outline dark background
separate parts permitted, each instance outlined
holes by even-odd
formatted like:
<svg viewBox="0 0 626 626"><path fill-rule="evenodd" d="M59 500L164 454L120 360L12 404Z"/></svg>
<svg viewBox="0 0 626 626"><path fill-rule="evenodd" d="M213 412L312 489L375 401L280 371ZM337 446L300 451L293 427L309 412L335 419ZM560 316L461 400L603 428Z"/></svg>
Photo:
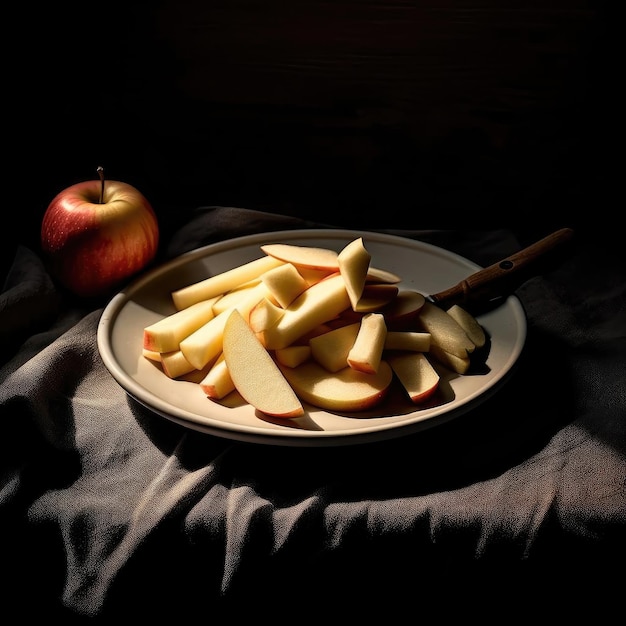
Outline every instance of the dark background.
<svg viewBox="0 0 626 626"><path fill-rule="evenodd" d="M150 199L159 217L164 238L198 206L227 205L291 214L337 226L383 228L446 228L515 225L542 233L561 226L599 227L613 216L617 193L618 101L617 21L609 4L591 0L511 0L319 1L170 0L20 6L5 18L5 36L12 30L14 43L5 53L5 233L12 233L2 251L9 262L16 242L37 247L41 217L52 197L66 185L96 176L96 166L103 165L108 177L134 184Z"/></svg>

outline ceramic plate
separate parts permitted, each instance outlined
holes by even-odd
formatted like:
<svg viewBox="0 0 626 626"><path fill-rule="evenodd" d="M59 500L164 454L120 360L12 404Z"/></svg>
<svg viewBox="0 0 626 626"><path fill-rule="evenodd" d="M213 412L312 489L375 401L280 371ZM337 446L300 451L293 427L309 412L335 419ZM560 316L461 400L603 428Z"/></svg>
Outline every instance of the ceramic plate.
<svg viewBox="0 0 626 626"><path fill-rule="evenodd" d="M172 380L165 376L159 366L142 355L143 328L174 311L171 295L172 291L262 256L261 245L269 243L285 243L334 249L338 251L355 238L362 237L374 265L398 274L402 279L400 288L414 289L426 294L438 292L456 283L481 268L465 258L435 246L393 235L345 230L316 229L272 232L242 237L210 245L185 254L147 273L113 298L104 310L99 323L97 341L103 362L114 378L131 397L161 416L199 431L231 439L271 445L312 446L342 445L368 442L406 435L462 415L484 400L504 382L521 354L526 336L526 318L520 302L515 296L508 297L501 305L478 318L490 340L485 366L478 372L461 377L441 368L442 381L436 397L423 406L411 404L398 388L376 409L360 413L334 413L305 404L305 416L290 420L270 418L256 411L235 392L221 402L212 401L204 395L198 383L201 377L197 373L182 380Z"/></svg>

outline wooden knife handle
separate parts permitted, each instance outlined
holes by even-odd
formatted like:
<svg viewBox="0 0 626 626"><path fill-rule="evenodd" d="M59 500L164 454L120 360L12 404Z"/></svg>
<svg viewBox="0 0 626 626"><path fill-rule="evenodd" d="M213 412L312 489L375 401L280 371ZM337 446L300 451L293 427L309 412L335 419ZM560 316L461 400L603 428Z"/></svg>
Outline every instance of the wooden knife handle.
<svg viewBox="0 0 626 626"><path fill-rule="evenodd" d="M529 246L471 275L454 286L430 296L431 300L439 305L448 307L454 304L461 304L469 301L484 300L489 300L512 293L515 289L533 275L537 275L545 263L539 265L538 261L546 261L556 249L561 247L573 238L573 230L569 228L564 228L554 232Z"/></svg>

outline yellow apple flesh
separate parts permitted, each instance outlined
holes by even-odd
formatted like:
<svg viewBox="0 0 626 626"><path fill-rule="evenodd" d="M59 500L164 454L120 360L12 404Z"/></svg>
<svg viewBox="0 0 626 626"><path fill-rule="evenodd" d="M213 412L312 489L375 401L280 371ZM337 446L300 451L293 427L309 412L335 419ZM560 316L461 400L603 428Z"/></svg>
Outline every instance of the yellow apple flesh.
<svg viewBox="0 0 626 626"><path fill-rule="evenodd" d="M267 288L261 282L254 287L248 290L246 297L241 299L232 308L221 312L180 342L180 348L187 360L198 370L203 369L213 358L217 357L222 350L223 334L227 318L233 310L238 310L247 320L251 310L264 296Z"/></svg>
<svg viewBox="0 0 626 626"><path fill-rule="evenodd" d="M227 292L220 296L216 296L213 306L213 313L216 315L227 309L231 309L235 305L244 297L248 294L250 289L257 286L261 279L256 279L246 283L240 287Z"/></svg>
<svg viewBox="0 0 626 626"><path fill-rule="evenodd" d="M297 366L308 360L311 356L311 347L308 345L292 345L285 348L275 351L275 356L278 362L284 365L292 368Z"/></svg>
<svg viewBox="0 0 626 626"><path fill-rule="evenodd" d="M431 343L431 333L411 331L392 331L388 330L385 339L384 350L397 350L421 352L429 352Z"/></svg>
<svg viewBox="0 0 626 626"><path fill-rule="evenodd" d="M370 265L368 269L367 278L367 282L381 283L396 284L401 282L401 277L394 273L390 271Z"/></svg>
<svg viewBox="0 0 626 626"><path fill-rule="evenodd" d="M214 317L213 306L216 298L199 302L192 306L167 316L144 328L143 341L143 348L159 352L168 352L179 349L179 342Z"/></svg>
<svg viewBox="0 0 626 626"><path fill-rule="evenodd" d="M457 304L455 304L447 310L447 313L463 328L470 339L474 343L477 348L482 348L486 342L486 336L484 330L478 321L474 316Z"/></svg>
<svg viewBox="0 0 626 626"><path fill-rule="evenodd" d="M235 309L229 314L224 328L223 341L223 351L225 361L236 389L247 402L261 412L274 417L293 418L305 414L300 400L271 356L257 338L239 311Z"/></svg>
<svg viewBox="0 0 626 626"><path fill-rule="evenodd" d="M399 292L398 286L394 284L382 283L366 283L361 295L353 309L357 312L367 313L370 312L380 311L385 307L391 304L395 299Z"/></svg>
<svg viewBox="0 0 626 626"><path fill-rule="evenodd" d="M338 262L341 274L344 280L353 310L357 310L357 306L363 292L368 272L371 256L365 247L362 238L357 238L345 246L338 255Z"/></svg>
<svg viewBox="0 0 626 626"><path fill-rule="evenodd" d="M270 350L280 349L292 344L303 335L318 326L334 318L345 309L349 307L350 303L343 278L340 274L335 274L311 286L296 299L285 311L278 323L268 328L260 334L262 343Z"/></svg>
<svg viewBox="0 0 626 626"><path fill-rule="evenodd" d="M285 262L291 263L297 267L307 268L315 270L338 271L339 267L338 262L338 253L330 249L289 244L275 243L261 246L261 250L267 255Z"/></svg>
<svg viewBox="0 0 626 626"><path fill-rule="evenodd" d="M316 269L303 266L299 265L297 269L301 276L303 277L309 287L310 286L318 282L331 274L336 272L338 268L330 269Z"/></svg>
<svg viewBox="0 0 626 626"><path fill-rule="evenodd" d="M267 329L277 324L284 314L284 309L277 305L264 296L251 310L249 316L248 322L254 333L261 333Z"/></svg>
<svg viewBox="0 0 626 626"><path fill-rule="evenodd" d="M386 396L393 377L392 369L386 361L381 361L378 370L375 374L368 374L346 367L332 374L312 359L294 368L278 365L285 377L297 394L303 401L315 406L332 411L353 412L369 409L380 403Z"/></svg>
<svg viewBox="0 0 626 626"><path fill-rule="evenodd" d="M430 302L425 302L417 317L418 323L423 330L431 334L431 350L433 345L436 345L443 350L460 358L463 359L475 350L475 345L461 326L447 312Z"/></svg>
<svg viewBox="0 0 626 626"><path fill-rule="evenodd" d="M175 350L167 353L161 353L161 363L164 373L170 378L175 379L188 373L192 372L196 368L188 361L180 350Z"/></svg>
<svg viewBox="0 0 626 626"><path fill-rule="evenodd" d="M303 292L308 288L308 284L292 263L286 263L264 273L261 279L281 307L286 308Z"/></svg>
<svg viewBox="0 0 626 626"><path fill-rule="evenodd" d="M463 357L450 353L443 349L438 345L431 342L429 353L435 360L453 372L461 375L466 374L470 367L471 363L469 355L463 356Z"/></svg>
<svg viewBox="0 0 626 626"><path fill-rule="evenodd" d="M395 374L409 397L413 403L421 403L432 396L438 388L440 378L439 375L423 353L417 352L387 354L386 358Z"/></svg>
<svg viewBox="0 0 626 626"><path fill-rule="evenodd" d="M179 311L199 301L212 298L225 293L240 286L244 283L259 277L265 272L283 263L273 257L265 256L228 270L217 274L172 292L172 298L175 306Z"/></svg>
<svg viewBox="0 0 626 626"><path fill-rule="evenodd" d="M348 355L355 341L359 331L360 323L354 323L334 329L329 332L319 335L309 340L309 344L312 358L329 372L336 372L348 366Z"/></svg>
<svg viewBox="0 0 626 626"><path fill-rule="evenodd" d="M226 363L223 351L210 368L206 375L199 383L202 390L211 399L219 400L223 398L235 389L235 386Z"/></svg>
<svg viewBox="0 0 626 626"><path fill-rule="evenodd" d="M387 331L383 315L379 313L369 313L363 317L359 326L359 330L353 346L348 353L347 360L350 367L356 370L371 374L376 374L381 360Z"/></svg>

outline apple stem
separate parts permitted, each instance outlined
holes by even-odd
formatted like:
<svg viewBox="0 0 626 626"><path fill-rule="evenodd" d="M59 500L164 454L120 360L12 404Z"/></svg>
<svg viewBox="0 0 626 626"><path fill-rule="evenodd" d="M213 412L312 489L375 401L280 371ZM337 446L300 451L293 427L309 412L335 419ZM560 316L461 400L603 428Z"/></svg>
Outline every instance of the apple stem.
<svg viewBox="0 0 626 626"><path fill-rule="evenodd" d="M97 170L99 177L101 181L101 186L99 202L101 204L105 203L104 202L104 188L105 184L104 173L104 169L102 166L98 166Z"/></svg>

